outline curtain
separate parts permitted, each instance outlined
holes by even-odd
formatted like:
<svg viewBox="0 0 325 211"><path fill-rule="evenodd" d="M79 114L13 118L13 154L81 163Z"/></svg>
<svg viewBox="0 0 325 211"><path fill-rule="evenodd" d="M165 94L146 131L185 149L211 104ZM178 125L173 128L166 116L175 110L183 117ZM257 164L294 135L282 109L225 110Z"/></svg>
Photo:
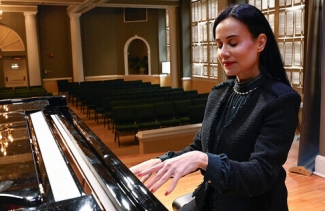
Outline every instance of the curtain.
<svg viewBox="0 0 325 211"><path fill-rule="evenodd" d="M321 52L322 8L322 0L309 0L311 1L306 1L305 30L304 71L303 105L301 124L301 131L299 147L298 161L298 165L304 168L311 174L315 168L315 157L319 154L320 138L320 117L321 85L321 63L322 57Z"/></svg>

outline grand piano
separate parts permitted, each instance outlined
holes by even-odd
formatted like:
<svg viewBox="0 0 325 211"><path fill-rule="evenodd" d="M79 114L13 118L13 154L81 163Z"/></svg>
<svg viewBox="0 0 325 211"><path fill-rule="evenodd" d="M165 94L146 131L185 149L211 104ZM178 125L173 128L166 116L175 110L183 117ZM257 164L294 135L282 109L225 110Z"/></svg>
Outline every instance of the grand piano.
<svg viewBox="0 0 325 211"><path fill-rule="evenodd" d="M47 97L4 100L0 100L0 143L1 147L0 158L0 211L15 210L24 210L28 211L43 210L86 211L90 210L123 211L148 211L167 211L166 207L141 183L117 157L85 124L68 106L65 96L51 96Z"/></svg>

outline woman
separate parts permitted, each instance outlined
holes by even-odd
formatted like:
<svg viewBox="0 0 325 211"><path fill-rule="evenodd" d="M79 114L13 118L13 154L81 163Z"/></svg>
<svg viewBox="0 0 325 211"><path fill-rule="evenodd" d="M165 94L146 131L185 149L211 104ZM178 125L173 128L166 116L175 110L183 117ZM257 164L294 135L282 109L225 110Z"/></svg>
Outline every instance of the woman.
<svg viewBox="0 0 325 211"><path fill-rule="evenodd" d="M285 184L286 172L282 166L286 161L298 122L298 113L301 100L299 94L291 88L284 69L280 53L271 28L263 14L253 6L246 4L230 5L215 20L213 29L214 37L218 48L217 57L228 77L234 77L214 87L209 96L201 128L195 136L192 144L178 152L169 152L158 158L147 161L131 168L131 171L139 176L142 182L146 181L152 173L157 172L145 185L154 192L172 177L173 181L167 190L166 195L172 192L180 178L200 168L205 180L194 193L195 200L188 205L194 206L194 210L235 210L274 210L279 211L288 210L287 201L287 190Z"/></svg>

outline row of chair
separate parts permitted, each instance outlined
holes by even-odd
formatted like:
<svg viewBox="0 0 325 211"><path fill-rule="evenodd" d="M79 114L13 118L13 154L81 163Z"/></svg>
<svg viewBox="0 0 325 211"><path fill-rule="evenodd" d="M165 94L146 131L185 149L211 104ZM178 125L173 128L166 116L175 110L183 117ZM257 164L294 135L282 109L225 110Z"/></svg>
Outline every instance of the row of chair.
<svg viewBox="0 0 325 211"><path fill-rule="evenodd" d="M52 96L52 93L48 92L44 87L40 86L30 86L32 87L27 87L1 88L0 91L0 99L5 99L24 98L34 97L43 96Z"/></svg>
<svg viewBox="0 0 325 211"><path fill-rule="evenodd" d="M106 120L109 128L109 122L107 120L111 119L112 115L112 108L115 107L120 106L133 105L162 102L171 101L169 102L180 100L188 100L193 101L193 105L200 104L204 104L207 98L207 93L202 94L198 94L195 89L196 93L186 94L185 95L186 91L177 95L169 95L173 92L163 92L144 96L140 94L136 95L116 96L108 96L100 98L100 100L97 106L93 105L87 107L87 115L90 119L90 111L94 110L95 116L95 120L98 124L99 120L99 116L102 116L104 120L104 127L106 124Z"/></svg>
<svg viewBox="0 0 325 211"><path fill-rule="evenodd" d="M169 101L185 99L190 99L197 98L202 96L206 97L209 93L198 94L197 90L186 90L185 92L183 88L159 87L155 86L155 87L150 86L146 88L125 89L112 91L113 90L100 91L96 92L90 89L84 91L80 94L78 98L74 98L72 102L78 109L80 108L84 114L85 110L89 119L91 111L95 111L95 121L99 122L98 121L98 115L102 114L102 115L106 112L111 110L112 104L121 103L132 101L137 104L142 103L142 104L147 102L150 103L160 101Z"/></svg>
<svg viewBox="0 0 325 211"><path fill-rule="evenodd" d="M120 147L120 134L134 134L136 140L135 134L140 130L147 130L165 127L169 127L193 123L197 123L202 122L205 106L207 99L208 93L198 94L197 90L188 90L186 91L182 88L162 87L158 84L151 84L150 82L134 81L113 80L109 82L88 82L78 84L74 83L69 85L68 92L68 100L84 113L86 111L88 119L90 118L91 112L94 111L95 117L95 121L99 122L99 116L103 116L105 127L108 122L108 130L111 122L113 126L112 130L116 141Z"/></svg>
<svg viewBox="0 0 325 211"><path fill-rule="evenodd" d="M151 82L144 82L141 80L124 81L124 79L115 79L113 80L98 81L84 82L68 82L65 80L59 80L57 83L59 89L59 93L62 92L68 92L69 100L73 102L73 99L78 99L85 91L89 91L90 90L94 92L92 93L107 92L115 92L121 90L129 89L129 90L133 89L151 87L155 87L153 86L159 87L159 84L152 85Z"/></svg>
<svg viewBox="0 0 325 211"><path fill-rule="evenodd" d="M84 104L99 104L99 98L105 96L111 96L115 95L122 96L126 97L126 95L137 97L141 94L141 97L152 97L152 95L164 95L168 92L171 92L175 95L179 94L176 92L184 92L183 88L174 88L167 86L162 87L158 84L151 84L151 82L142 82L142 80L125 81L122 79L113 79L115 80L99 81L87 82L75 83L70 83L64 80L58 80L58 86L63 83L63 88L59 88L59 90L68 90L68 99L73 105L85 107ZM198 92L196 90L185 91L188 92L193 91ZM168 95L172 98L171 94ZM166 93L160 93L164 91ZM187 92L183 94L188 94Z"/></svg>
<svg viewBox="0 0 325 211"><path fill-rule="evenodd" d="M136 105L131 105L117 106L112 108L112 119L114 135L114 140L118 142L118 146L120 146L120 134L133 134L136 141L136 133L140 130L147 130L160 128L177 126L189 124L201 123L203 119L206 101L194 105L192 100L177 100L175 101L171 101L152 103Z"/></svg>
<svg viewBox="0 0 325 211"><path fill-rule="evenodd" d="M134 83L126 83L126 82L121 85L112 86L109 88L102 88L103 85L97 84L100 86L94 86L94 84L86 84L78 86L78 88L74 87L75 88L68 92L69 96L68 99L72 104L77 106L78 109L79 105L83 108L89 104L99 104L99 97L110 96L129 97L132 95L138 95L142 94L143 96L151 94L155 90L159 90L156 92L159 92L171 90L171 87L162 87L155 85L151 85L151 83L135 83L135 81L130 81ZM137 86L135 87L125 84L137 84Z"/></svg>

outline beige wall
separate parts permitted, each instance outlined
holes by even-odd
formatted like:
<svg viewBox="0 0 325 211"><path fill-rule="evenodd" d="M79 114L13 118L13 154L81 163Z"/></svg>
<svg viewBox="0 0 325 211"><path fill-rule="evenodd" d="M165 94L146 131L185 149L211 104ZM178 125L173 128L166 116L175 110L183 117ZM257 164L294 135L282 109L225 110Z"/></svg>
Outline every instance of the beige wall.
<svg viewBox="0 0 325 211"><path fill-rule="evenodd" d="M196 78L192 78L192 86L191 86L193 90L198 90L198 93L206 93L210 92L213 87L217 84L221 82L221 81L214 79Z"/></svg>
<svg viewBox="0 0 325 211"><path fill-rule="evenodd" d="M43 79L42 84L43 87L49 92L50 92L54 95L58 95L58 91L57 80L62 80L66 79L70 81L68 82L72 82L72 78L53 78L49 79Z"/></svg>

